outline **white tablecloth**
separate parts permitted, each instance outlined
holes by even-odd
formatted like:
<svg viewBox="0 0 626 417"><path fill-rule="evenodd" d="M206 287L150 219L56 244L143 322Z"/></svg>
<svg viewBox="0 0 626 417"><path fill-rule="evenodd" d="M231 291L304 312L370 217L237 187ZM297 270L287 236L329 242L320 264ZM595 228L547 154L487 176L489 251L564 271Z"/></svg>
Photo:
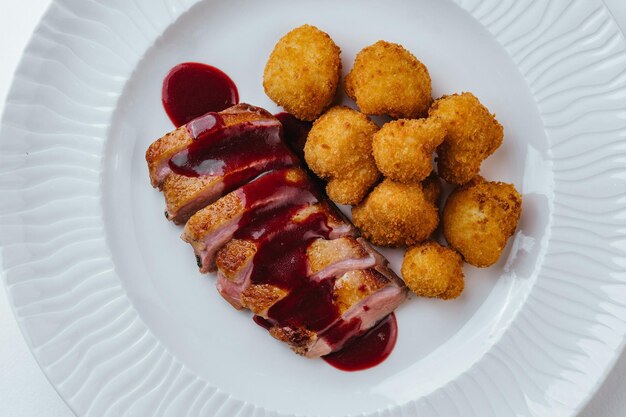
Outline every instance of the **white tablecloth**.
<svg viewBox="0 0 626 417"><path fill-rule="evenodd" d="M74 415L47 380L35 361L24 341L10 309L4 287L0 284L0 417L73 417ZM28 40L32 31L51 0L0 0L0 56L2 61L0 65L0 112L2 108L14 71L22 51ZM623 393L626 386L626 354L620 358L615 367L597 394L583 411L579 417L626 417L626 397ZM604 0L625 33L626 33L626 0Z"/></svg>

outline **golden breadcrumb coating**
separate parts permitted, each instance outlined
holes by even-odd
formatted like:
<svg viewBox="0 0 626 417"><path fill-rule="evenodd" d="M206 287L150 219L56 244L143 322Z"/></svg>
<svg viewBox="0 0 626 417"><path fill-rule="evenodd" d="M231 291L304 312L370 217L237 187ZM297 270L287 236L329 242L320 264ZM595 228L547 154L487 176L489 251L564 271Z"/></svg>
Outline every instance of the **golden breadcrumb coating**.
<svg viewBox="0 0 626 417"><path fill-rule="evenodd" d="M460 185L467 183L479 173L482 161L492 154L501 144L503 140L503 127L489 111L472 93L466 92L459 95L444 96L434 102L429 112L429 117L437 118L441 120L447 132L445 140L437 149L438 175L449 183Z"/></svg>
<svg viewBox="0 0 626 417"><path fill-rule="evenodd" d="M458 297L463 290L464 285L463 262L461 257L455 250L441 245L434 241L428 241L409 248L405 254L401 270L402 277L409 289L419 296L444 298L449 299Z"/></svg>
<svg viewBox="0 0 626 417"><path fill-rule="evenodd" d="M451 279L448 288L442 293L437 297L444 300L454 299L459 297L462 293L464 289L465 280L463 274L456 274L451 276Z"/></svg>
<svg viewBox="0 0 626 417"><path fill-rule="evenodd" d="M432 172L422 183L423 190L426 200L436 205L437 205L442 191L442 185L440 180L436 173Z"/></svg>
<svg viewBox="0 0 626 417"><path fill-rule="evenodd" d="M380 177L372 155L372 136L379 129L368 117L354 110L344 106L337 106L330 109L315 122L308 136L304 149L305 159L310 169L321 178L328 180L326 190L330 199L337 203L355 205L359 203Z"/></svg>
<svg viewBox="0 0 626 417"><path fill-rule="evenodd" d="M425 116L432 101L432 92L431 79L426 66L408 51L400 45L381 40L361 50L357 55L352 69L345 79L345 89L347 94L355 100L362 113L373 115L387 114L395 118L415 118Z"/></svg>
<svg viewBox="0 0 626 417"><path fill-rule="evenodd" d="M375 244L383 246L394 246L411 245L429 238L438 225L438 209L426 196L420 183L407 184L395 182L386 178L382 183L377 186L373 190L360 205L352 209L353 222L361 231L366 238Z"/></svg>
<svg viewBox="0 0 626 417"><path fill-rule="evenodd" d="M403 119L386 123L373 137L373 155L379 170L386 176L396 181L403 182L416 182L424 180L432 171L432 158L434 150L443 142L446 133L441 122L435 118L411 120Z"/></svg>
<svg viewBox="0 0 626 417"><path fill-rule="evenodd" d="M469 183L453 192L448 198L443 211L443 232L448 243L462 255L466 262L478 267L487 267L497 262L509 238L515 231L521 214L522 206L522 197L512 184L497 182L487 182L481 177L477 177Z"/></svg>
<svg viewBox="0 0 626 417"><path fill-rule="evenodd" d="M326 33L311 25L303 25L289 32L279 40L271 54L264 70L263 85L266 93L272 100L299 119L311 121L317 118L333 101L339 82L341 71L340 49Z"/></svg>

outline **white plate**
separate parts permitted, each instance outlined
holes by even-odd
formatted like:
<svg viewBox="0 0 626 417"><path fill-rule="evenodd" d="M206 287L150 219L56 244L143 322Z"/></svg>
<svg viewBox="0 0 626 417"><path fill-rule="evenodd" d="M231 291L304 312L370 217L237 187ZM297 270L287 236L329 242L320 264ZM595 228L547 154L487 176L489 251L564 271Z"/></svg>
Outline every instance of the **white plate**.
<svg viewBox="0 0 626 417"><path fill-rule="evenodd" d="M626 330L625 240L626 158L626 43L606 8L597 0L548 1L486 0L445 1L248 1L142 0L128 1L55 0L25 52L7 103L0 141L0 236L5 280L16 316L37 360L59 393L79 416L266 416L280 415L481 416L573 416L593 393L621 351ZM234 311L215 291L211 278L199 276L189 247L178 239L180 229L164 221L162 196L150 187L143 155L150 142L172 128L160 105L160 82L169 68L182 61L202 61L223 69L237 82L242 100L278 111L261 89L262 67L277 38L301 23L313 23L329 33L341 48L345 73L359 49L380 39L402 43L430 68L435 95L471 90L494 112L505 127L505 143L482 167L486 178L514 182L525 196L521 224L499 264L485 270L466 267L467 290L457 301L411 299L398 310L399 340L389 360L371 370L345 374L320 361L299 358L252 323L248 313ZM397 269L400 253L389 253Z"/></svg>

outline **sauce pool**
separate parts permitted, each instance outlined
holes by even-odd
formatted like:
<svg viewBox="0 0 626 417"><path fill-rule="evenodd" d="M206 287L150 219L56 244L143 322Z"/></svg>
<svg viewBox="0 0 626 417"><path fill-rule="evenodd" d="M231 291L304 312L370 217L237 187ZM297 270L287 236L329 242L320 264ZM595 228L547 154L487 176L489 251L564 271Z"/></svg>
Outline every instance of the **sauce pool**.
<svg viewBox="0 0 626 417"><path fill-rule="evenodd" d="M162 94L162 102L165 110L174 125L179 127L196 118L208 112L218 112L237 104L239 100L238 90L234 82L224 72L210 65L192 62L179 64L171 69L163 81Z"/></svg>
<svg viewBox="0 0 626 417"><path fill-rule="evenodd" d="M392 313L363 335L359 336L345 346L340 351L332 353L323 357L326 362L334 367L344 371L357 371L367 369L376 366L386 359L394 348L397 338L397 322L394 314Z"/></svg>

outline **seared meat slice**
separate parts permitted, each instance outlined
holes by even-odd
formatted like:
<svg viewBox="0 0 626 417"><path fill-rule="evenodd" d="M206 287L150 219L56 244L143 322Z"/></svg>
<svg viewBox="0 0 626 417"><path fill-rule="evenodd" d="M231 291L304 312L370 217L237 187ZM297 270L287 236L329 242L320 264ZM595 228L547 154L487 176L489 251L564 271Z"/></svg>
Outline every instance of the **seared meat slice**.
<svg viewBox="0 0 626 417"><path fill-rule="evenodd" d="M319 239L313 242L307 250L309 262L309 278L317 281L341 275L344 272L352 270L360 270L369 268L375 266L378 260L377 253L364 238L345 237L340 239L330 240Z"/></svg>
<svg viewBox="0 0 626 417"><path fill-rule="evenodd" d="M161 189L166 177L172 172L169 166L170 159L176 154L188 148L197 138L200 123L212 123L213 114L211 113L206 116L202 116L189 123L178 128L173 131L168 133L150 145L145 155L149 170L150 180L153 187ZM252 123L259 124L266 123L270 125L275 125L277 121L270 113L263 109L242 103L229 108L219 113L225 127L243 123Z"/></svg>
<svg viewBox="0 0 626 417"><path fill-rule="evenodd" d="M267 294L273 291L263 284L256 285L250 288L250 276L252 272L254 259L258 246L266 242L233 239L224 246L217 254L216 261L218 272L217 288L224 297L236 308L248 308L256 314L262 314L271 304L267 305ZM376 262L376 258L361 245L362 239L351 236L343 236L332 240L320 239L315 240L306 250L308 275L308 279L319 280L336 276L348 271L371 268ZM336 229L336 234L352 232L348 227L342 226ZM272 300L277 301L280 297L275 296Z"/></svg>
<svg viewBox="0 0 626 417"><path fill-rule="evenodd" d="M299 168L289 168L268 173L228 194L217 201L194 214L187 223L181 236L183 240L191 244L194 250L201 273L215 270L214 258L217 251L232 238L236 231L250 223L254 220L259 221L275 211L290 207L302 206L316 203L320 200L314 185L310 182L306 173Z"/></svg>
<svg viewBox="0 0 626 417"><path fill-rule="evenodd" d="M274 239L291 230L314 215L323 214L325 223L329 230L329 238L334 240L316 239L306 248L307 266L307 276L317 279L336 275L338 270L363 269L373 266L377 260L353 237L355 230L335 214L335 210L323 202L297 209L283 227L273 228L264 228L257 232L250 233L254 237L249 239L232 239L219 250L216 257L218 272L217 288L224 298L237 308L247 307L257 314L261 313L267 299L268 289L261 284L260 288L253 288L248 292L255 256L258 250L264 246L271 244Z"/></svg>
<svg viewBox="0 0 626 417"><path fill-rule="evenodd" d="M339 312L339 317L324 329L317 331L301 326L275 324L266 316L271 316L273 307L268 308L264 318L270 334L277 339L288 343L296 353L312 358L322 356L339 350L352 338L367 331L392 312L407 298L407 289L397 276L383 265L368 269L348 271L335 279L332 289L332 299ZM282 295L279 300L285 300L288 295ZM271 292L265 287L265 292ZM274 293L280 293L278 288Z"/></svg>
<svg viewBox="0 0 626 417"><path fill-rule="evenodd" d="M169 164L169 160L176 154L184 150L193 143L194 139L186 125L184 125L168 133L151 144L147 151L145 156L148 166L151 184L155 188L162 189L163 184L168 175L172 173Z"/></svg>
<svg viewBox="0 0 626 417"><path fill-rule="evenodd" d="M403 283L387 266L387 261L364 240L354 237L354 231L341 219L328 220L335 210L322 204L316 204L295 210L276 214L270 219L261 219L237 231L236 236L219 250L216 259L218 270L218 289L224 298L237 308L245 307L255 313L257 322L262 323L275 338L289 343L293 350L305 356L316 357L341 349L347 341L371 328L404 301L408 292ZM346 234L338 235L336 230L341 230Z"/></svg>
<svg viewBox="0 0 626 417"><path fill-rule="evenodd" d="M166 217L177 224L182 224L196 211L213 202L226 193L248 182L264 172L274 169L298 165L299 161L281 140L282 127L279 121L265 110L242 104L230 108L218 114L209 113L196 119L166 135L152 144L146 154L152 185L162 189L166 203Z"/></svg>
<svg viewBox="0 0 626 417"><path fill-rule="evenodd" d="M339 350L352 338L369 330L393 311L406 300L408 292L403 282L388 268L379 266L366 271L352 271L345 274L335 282L335 292L342 314L342 320L323 333L309 349L306 356L313 357L322 356ZM346 326L349 331L345 330Z"/></svg>

